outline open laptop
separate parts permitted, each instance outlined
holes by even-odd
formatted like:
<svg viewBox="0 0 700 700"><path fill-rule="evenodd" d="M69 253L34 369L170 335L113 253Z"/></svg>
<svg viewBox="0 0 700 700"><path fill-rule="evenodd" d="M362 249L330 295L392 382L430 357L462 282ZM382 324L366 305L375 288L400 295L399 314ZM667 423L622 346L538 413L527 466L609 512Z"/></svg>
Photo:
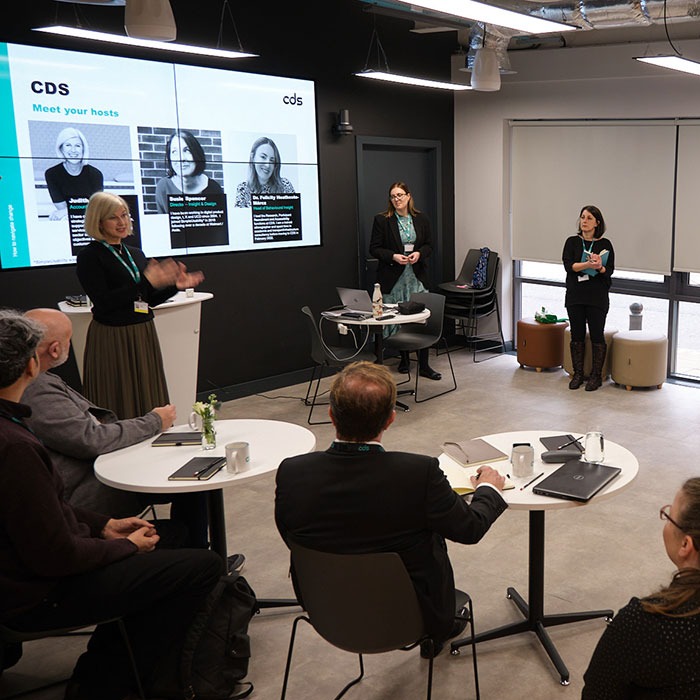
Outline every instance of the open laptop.
<svg viewBox="0 0 700 700"><path fill-rule="evenodd" d="M563 499L584 502L589 500L613 479L621 473L621 468L605 465L588 463L578 460L572 460L565 463L551 474L533 487L533 493Z"/></svg>
<svg viewBox="0 0 700 700"><path fill-rule="evenodd" d="M337 287L337 292L344 307L344 311L347 311L364 314L372 314L372 302L368 292L362 289L353 289Z"/></svg>

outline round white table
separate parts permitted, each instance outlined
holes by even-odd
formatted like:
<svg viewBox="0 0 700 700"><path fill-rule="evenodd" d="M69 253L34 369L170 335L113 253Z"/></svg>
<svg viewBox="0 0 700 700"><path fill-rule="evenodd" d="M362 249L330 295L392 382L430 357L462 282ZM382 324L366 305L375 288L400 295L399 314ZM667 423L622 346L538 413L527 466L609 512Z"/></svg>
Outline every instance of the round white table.
<svg viewBox="0 0 700 700"><path fill-rule="evenodd" d="M414 323L425 323L430 316L430 312L427 308L420 312L413 314L399 314L397 309L390 308L384 311L383 317L375 318L371 316L364 318L351 318L343 317L340 311L322 313L321 318L338 324L360 326L368 326L368 333L374 334L374 351L377 358L377 363L383 364L383 327L387 326ZM409 411L409 406L398 400L395 404L404 411ZM413 395L415 390L402 390L397 392L397 395Z"/></svg>
<svg viewBox="0 0 700 700"><path fill-rule="evenodd" d="M214 449L205 451L199 446L151 446L154 438L98 457L94 466L96 477L102 482L117 489L148 493L208 492L211 546L226 560L227 555L223 489L238 481L276 470L282 460L288 457L313 451L316 443L314 434L304 427L282 421L247 419L216 420L217 445ZM226 443L245 440L250 443L250 466L246 471L235 474L228 473L225 468L208 480L169 481L167 477L193 457L204 456L224 456ZM174 432L188 431L190 426L183 425L170 429Z"/></svg>
<svg viewBox="0 0 700 700"><path fill-rule="evenodd" d="M620 467L622 472L589 501L584 503L538 495L532 492L533 486L560 467L561 463L543 463L539 457L546 449L540 441L541 437L569 434L578 437L584 434L563 430L557 431L518 431L487 435L481 438L510 456L513 443L528 442L535 448L534 476L522 478L510 477L516 488L502 491L503 498L511 509L529 511L529 544L528 601L512 587L507 588L507 597L513 601L524 616L524 620L474 635L476 643L530 631L535 632L542 645L559 673L561 685L569 685L569 672L545 628L551 626L601 617L612 618L614 611L609 609L551 615L544 615L545 510L583 508L589 503L611 498L630 485L638 473L638 461L631 452L617 443L605 440L605 460L601 463ZM502 474L510 473L510 461L505 460L488 464ZM458 654L461 647L472 643L470 637L451 642L451 653ZM444 452L439 458L441 464L455 463Z"/></svg>

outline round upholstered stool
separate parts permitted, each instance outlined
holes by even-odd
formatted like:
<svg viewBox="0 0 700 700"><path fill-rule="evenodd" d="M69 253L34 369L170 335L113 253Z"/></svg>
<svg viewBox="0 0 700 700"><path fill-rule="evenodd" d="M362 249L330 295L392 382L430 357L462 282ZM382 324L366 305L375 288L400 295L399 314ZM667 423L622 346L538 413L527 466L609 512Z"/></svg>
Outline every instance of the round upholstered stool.
<svg viewBox="0 0 700 700"><path fill-rule="evenodd" d="M628 391L633 387L651 387L655 386L660 389L666 378L667 368L667 339L665 335L658 333L640 330L618 332L614 338L615 348L612 365L612 378L615 383L625 386Z"/></svg>
<svg viewBox="0 0 700 700"><path fill-rule="evenodd" d="M527 318L517 321L517 358L521 367L527 366L536 368L539 373L544 368L558 367L562 365L564 345L564 332L569 322L545 323L538 322L533 318Z"/></svg>
<svg viewBox="0 0 700 700"><path fill-rule="evenodd" d="M607 350L602 372L602 378L605 379L610 375L610 370L612 363L614 340L618 331L614 329L604 329L604 336ZM573 368L570 347L571 337L570 328L567 327L565 331L565 339L563 368L569 375L573 375ZM590 338L587 330L586 334L584 362L584 377L589 377L592 365L592 352Z"/></svg>

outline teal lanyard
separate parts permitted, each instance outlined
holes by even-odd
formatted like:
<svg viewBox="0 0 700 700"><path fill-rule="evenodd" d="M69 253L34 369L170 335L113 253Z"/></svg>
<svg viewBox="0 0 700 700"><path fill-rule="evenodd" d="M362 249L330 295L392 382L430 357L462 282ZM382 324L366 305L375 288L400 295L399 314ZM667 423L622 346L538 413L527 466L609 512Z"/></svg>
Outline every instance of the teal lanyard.
<svg viewBox="0 0 700 700"><path fill-rule="evenodd" d="M141 277L140 272L131 255L127 247L123 244L123 249L128 259L128 264L111 245L104 241L99 242L108 249L127 270L135 283L139 284Z"/></svg>
<svg viewBox="0 0 700 700"><path fill-rule="evenodd" d="M588 254L592 254L593 250L593 246L595 241L591 241L590 244L589 248L586 248L586 244L584 239L582 239L584 252Z"/></svg>

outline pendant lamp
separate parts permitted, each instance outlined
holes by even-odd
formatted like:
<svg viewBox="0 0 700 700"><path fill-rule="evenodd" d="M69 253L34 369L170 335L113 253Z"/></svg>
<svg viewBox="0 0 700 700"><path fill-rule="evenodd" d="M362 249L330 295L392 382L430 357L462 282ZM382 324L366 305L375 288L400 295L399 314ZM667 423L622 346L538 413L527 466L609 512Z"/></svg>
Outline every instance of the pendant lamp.
<svg viewBox="0 0 700 700"><path fill-rule="evenodd" d="M482 47L476 50L471 77L471 86L474 90L483 91L499 91L501 84L501 80L497 56L495 50L491 48Z"/></svg>

